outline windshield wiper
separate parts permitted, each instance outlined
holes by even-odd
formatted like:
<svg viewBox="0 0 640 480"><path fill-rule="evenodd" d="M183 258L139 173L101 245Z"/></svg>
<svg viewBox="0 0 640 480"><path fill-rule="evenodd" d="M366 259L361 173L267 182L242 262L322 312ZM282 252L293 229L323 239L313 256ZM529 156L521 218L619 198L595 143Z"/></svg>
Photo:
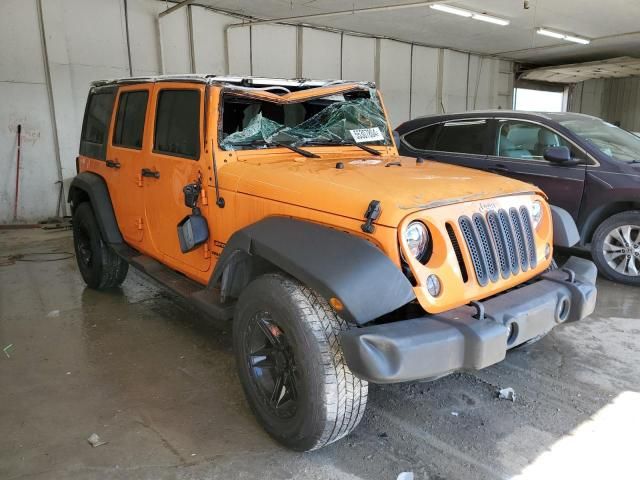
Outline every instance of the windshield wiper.
<svg viewBox="0 0 640 480"><path fill-rule="evenodd" d="M334 145L353 146L358 147L363 150L376 156L382 155L380 152L373 148L365 145L354 142L305 142L305 144L312 145Z"/></svg>
<svg viewBox="0 0 640 480"><path fill-rule="evenodd" d="M280 142L274 142L272 143L267 143L267 145L273 145L281 147L287 148L308 158L320 158L320 156L312 152L305 150L293 145Z"/></svg>
<svg viewBox="0 0 640 480"><path fill-rule="evenodd" d="M272 142L265 140L253 140L255 141L241 143L243 142L236 143L239 146L254 146L263 145L269 147L281 147L289 149L305 157L310 158L320 158L320 156L314 153L300 148L293 145L280 142Z"/></svg>

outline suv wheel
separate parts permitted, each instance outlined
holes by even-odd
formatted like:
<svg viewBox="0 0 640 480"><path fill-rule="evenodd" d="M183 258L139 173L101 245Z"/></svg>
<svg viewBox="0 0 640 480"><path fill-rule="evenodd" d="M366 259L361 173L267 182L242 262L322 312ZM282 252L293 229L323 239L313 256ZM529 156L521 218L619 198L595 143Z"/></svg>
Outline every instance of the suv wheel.
<svg viewBox="0 0 640 480"><path fill-rule="evenodd" d="M126 277L128 270L128 264L117 255L103 240L90 204L84 201L75 209L72 221L75 252L78 266L85 283L91 288L98 289L110 288L120 285Z"/></svg>
<svg viewBox="0 0 640 480"><path fill-rule="evenodd" d="M362 418L367 400L368 384L353 375L344 360L338 337L339 332L348 328L346 321L337 316L325 300L313 291L289 277L279 274L267 274L258 278L248 285L239 299L233 326L233 342L240 380L249 404L259 421L270 435L289 448L300 451L314 450L342 438L354 429Z"/></svg>
<svg viewBox="0 0 640 480"><path fill-rule="evenodd" d="M640 211L629 211L614 215L602 223L596 230L593 237L591 249L593 258L600 272L609 279L622 283L634 285L640 285Z"/></svg>

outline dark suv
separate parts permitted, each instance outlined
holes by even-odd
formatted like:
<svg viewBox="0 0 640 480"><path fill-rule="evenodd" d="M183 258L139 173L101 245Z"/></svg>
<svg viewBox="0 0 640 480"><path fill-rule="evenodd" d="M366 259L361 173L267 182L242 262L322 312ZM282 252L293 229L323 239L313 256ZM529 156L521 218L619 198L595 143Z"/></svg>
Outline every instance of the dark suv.
<svg viewBox="0 0 640 480"><path fill-rule="evenodd" d="M551 203L568 211L576 221L581 235L580 246L590 247L593 258L602 274L614 281L640 286L640 138L624 130L595 117L573 113L532 113L498 110L422 117L404 123L396 129L400 150L403 155L428 158L443 162L486 170L533 183L547 194Z"/></svg>

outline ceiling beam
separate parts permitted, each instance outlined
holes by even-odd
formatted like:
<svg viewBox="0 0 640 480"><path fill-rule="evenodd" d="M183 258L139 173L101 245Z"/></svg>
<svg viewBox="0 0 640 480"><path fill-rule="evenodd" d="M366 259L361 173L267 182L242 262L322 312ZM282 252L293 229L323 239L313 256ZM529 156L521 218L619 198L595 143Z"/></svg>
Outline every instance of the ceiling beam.
<svg viewBox="0 0 640 480"><path fill-rule="evenodd" d="M361 13L368 13L383 12L401 9L423 7L438 3L449 3L454 0L424 0L408 3L387 5L375 7L355 8L347 10L294 16L269 19L265 19L253 20L248 22L232 24L228 26L228 28L266 24L284 22L294 22L302 20L312 20L322 18L350 15Z"/></svg>
<svg viewBox="0 0 640 480"><path fill-rule="evenodd" d="M169 14L181 8L189 5L190 4L194 3L195 0L184 0L163 11L158 14L158 17L161 18L164 16Z"/></svg>

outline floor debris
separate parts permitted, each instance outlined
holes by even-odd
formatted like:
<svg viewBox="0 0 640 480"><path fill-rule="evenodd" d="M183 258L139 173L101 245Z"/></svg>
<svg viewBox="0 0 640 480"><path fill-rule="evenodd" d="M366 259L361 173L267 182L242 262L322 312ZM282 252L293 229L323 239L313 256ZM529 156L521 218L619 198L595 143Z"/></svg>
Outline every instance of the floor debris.
<svg viewBox="0 0 640 480"><path fill-rule="evenodd" d="M8 352L13 346L13 344L10 344L3 348L3 351L7 357L8 358L10 358L10 356Z"/></svg>
<svg viewBox="0 0 640 480"><path fill-rule="evenodd" d="M87 440L91 446L95 448L108 443L101 440L99 436L95 433L94 433L89 436Z"/></svg>
<svg viewBox="0 0 640 480"><path fill-rule="evenodd" d="M510 387L499 390L498 397L500 399L510 400L513 402L515 402L516 395L514 389Z"/></svg>
<svg viewBox="0 0 640 480"><path fill-rule="evenodd" d="M53 310L49 312L48 312L46 316L48 318L54 318L59 317L60 313L60 311L58 310Z"/></svg>

